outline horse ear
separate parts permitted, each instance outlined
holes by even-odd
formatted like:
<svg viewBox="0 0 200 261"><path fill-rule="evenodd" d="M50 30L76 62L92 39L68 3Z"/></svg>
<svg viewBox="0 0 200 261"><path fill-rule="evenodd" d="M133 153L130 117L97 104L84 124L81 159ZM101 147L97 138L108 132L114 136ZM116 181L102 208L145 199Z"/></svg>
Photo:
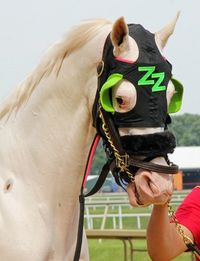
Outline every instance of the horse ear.
<svg viewBox="0 0 200 261"><path fill-rule="evenodd" d="M167 42L169 37L173 34L176 24L180 14L180 11L179 11L173 20L163 28L159 31L155 33L156 39L156 41L160 48L163 49L165 46Z"/></svg>
<svg viewBox="0 0 200 261"><path fill-rule="evenodd" d="M120 18L116 20L113 26L111 33L111 40L114 47L114 51L113 51L115 56L119 56L120 53L127 47L128 43L128 36L129 30L128 32L128 27L124 19L124 17L120 17Z"/></svg>

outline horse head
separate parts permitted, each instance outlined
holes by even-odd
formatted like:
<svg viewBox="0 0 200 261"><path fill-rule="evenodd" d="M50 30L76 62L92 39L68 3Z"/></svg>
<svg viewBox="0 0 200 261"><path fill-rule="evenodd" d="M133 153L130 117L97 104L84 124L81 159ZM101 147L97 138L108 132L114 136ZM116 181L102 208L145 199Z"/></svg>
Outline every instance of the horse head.
<svg viewBox="0 0 200 261"><path fill-rule="evenodd" d="M160 31L153 34L148 31L142 26L138 24L126 24L123 17L119 18L114 24L111 32L106 40L102 60L98 68L99 74L99 83L96 100L100 99L100 105L96 102L93 109L95 116L100 112L100 117L95 119L95 123L104 141L113 174L118 184L129 183L127 191L131 195L131 199L130 203L135 206L139 204L146 205L153 203L156 204L167 202L171 196L173 190L171 173L175 174L178 170L176 166L170 167L171 164L168 159L167 154L172 153L176 145L174 135L168 131L167 126L171 121L169 114L178 111L181 105L182 87L180 83L172 77L172 67L168 60L162 55L162 51L166 44L168 39L174 30L179 14L166 26ZM101 123L103 127L98 127ZM97 120L101 118L100 123Z"/></svg>

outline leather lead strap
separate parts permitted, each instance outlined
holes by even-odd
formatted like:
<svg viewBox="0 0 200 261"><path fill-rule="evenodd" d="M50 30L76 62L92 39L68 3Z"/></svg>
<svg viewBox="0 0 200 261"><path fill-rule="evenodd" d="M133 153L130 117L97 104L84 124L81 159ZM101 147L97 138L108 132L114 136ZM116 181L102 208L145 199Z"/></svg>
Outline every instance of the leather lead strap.
<svg viewBox="0 0 200 261"><path fill-rule="evenodd" d="M87 175L87 169L89 162L90 155L96 138L96 135L91 146L90 152L89 153L87 162L84 175L81 189L79 197L80 208L79 219L78 227L77 238L75 253L73 260L74 261L79 261L80 257L82 242L83 233L84 219L84 218L85 198L94 194L101 188L109 172L109 166L110 164L108 162L104 165L96 183L92 189L88 193L84 195L83 191L84 189L83 185L84 183L85 176Z"/></svg>
<svg viewBox="0 0 200 261"><path fill-rule="evenodd" d="M186 245L190 251L191 251L195 254L198 259L200 259L200 250L197 246L197 245L193 243L190 243L186 244Z"/></svg>
<svg viewBox="0 0 200 261"><path fill-rule="evenodd" d="M113 121L110 116L109 113L103 110L101 110L101 112L105 121L107 127L110 135L112 137L112 141L116 148L122 156L123 154L124 156L125 152L123 148L120 140L120 136L113 122Z"/></svg>
<svg viewBox="0 0 200 261"><path fill-rule="evenodd" d="M109 165L111 165L107 162L103 167L98 179L96 183L92 189L86 194L84 195L83 191L83 187L81 188L81 192L79 197L80 207L79 221L78 228L77 236L77 240L74 258L73 261L79 261L81 250L82 240L83 234L84 218L84 214L85 198L94 194L98 191L99 191L103 184L109 172Z"/></svg>
<svg viewBox="0 0 200 261"><path fill-rule="evenodd" d="M129 164L135 166L139 168L145 169L147 170L156 172L166 174L177 174L179 169L177 165L173 164L169 166L167 166L156 164L152 162L147 162L130 158L129 160Z"/></svg>
<svg viewBox="0 0 200 261"><path fill-rule="evenodd" d="M102 186L104 183L107 176L109 172L110 168L109 169L110 164L111 163L107 162L106 163L103 167L101 172L95 184L91 190L86 194L85 193L84 197L87 197L92 195L99 191Z"/></svg>
<svg viewBox="0 0 200 261"><path fill-rule="evenodd" d="M76 246L75 253L73 261L79 261L81 251L82 241L83 233L84 217L84 211L85 201L83 193L83 188L82 186L81 191L79 198L80 208L79 221L77 237L77 241Z"/></svg>

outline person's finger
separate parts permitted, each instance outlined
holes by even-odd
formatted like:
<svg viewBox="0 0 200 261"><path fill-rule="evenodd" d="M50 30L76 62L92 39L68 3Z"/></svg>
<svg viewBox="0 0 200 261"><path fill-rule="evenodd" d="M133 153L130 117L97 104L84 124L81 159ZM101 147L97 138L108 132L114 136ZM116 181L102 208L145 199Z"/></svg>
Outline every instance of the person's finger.
<svg viewBox="0 0 200 261"><path fill-rule="evenodd" d="M139 196L139 200L144 203L151 203L155 195L159 194L159 188L154 183L150 172L148 171L142 171L136 178L135 176L136 184L136 188L138 192Z"/></svg>
<svg viewBox="0 0 200 261"><path fill-rule="evenodd" d="M130 205L134 206L134 207L138 206L138 202L136 201L138 201L136 195L137 192L136 191L135 183L133 182L132 182L128 184L127 189L128 196Z"/></svg>

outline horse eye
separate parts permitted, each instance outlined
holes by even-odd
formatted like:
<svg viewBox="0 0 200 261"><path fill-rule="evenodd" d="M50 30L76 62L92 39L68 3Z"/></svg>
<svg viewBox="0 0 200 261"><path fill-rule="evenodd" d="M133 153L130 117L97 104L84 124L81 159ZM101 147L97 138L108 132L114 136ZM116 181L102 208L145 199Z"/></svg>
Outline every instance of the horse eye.
<svg viewBox="0 0 200 261"><path fill-rule="evenodd" d="M122 97L117 97L116 99L118 104L121 105L123 104L123 100Z"/></svg>

